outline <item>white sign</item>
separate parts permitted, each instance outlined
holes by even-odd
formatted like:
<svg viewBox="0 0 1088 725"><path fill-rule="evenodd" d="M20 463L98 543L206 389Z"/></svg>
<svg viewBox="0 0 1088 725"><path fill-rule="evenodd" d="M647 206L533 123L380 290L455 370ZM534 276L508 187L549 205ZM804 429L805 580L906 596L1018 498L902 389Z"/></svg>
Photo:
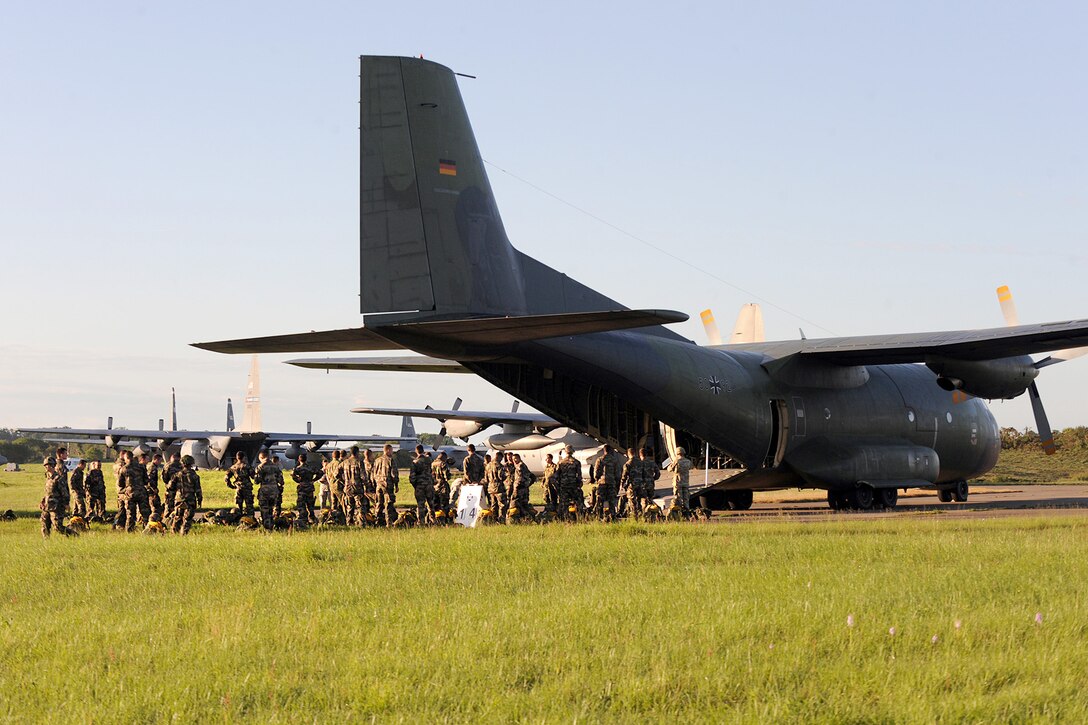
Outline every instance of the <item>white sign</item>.
<svg viewBox="0 0 1088 725"><path fill-rule="evenodd" d="M465 527L474 528L480 513L483 494L483 485L462 485L460 489L457 510L456 523Z"/></svg>

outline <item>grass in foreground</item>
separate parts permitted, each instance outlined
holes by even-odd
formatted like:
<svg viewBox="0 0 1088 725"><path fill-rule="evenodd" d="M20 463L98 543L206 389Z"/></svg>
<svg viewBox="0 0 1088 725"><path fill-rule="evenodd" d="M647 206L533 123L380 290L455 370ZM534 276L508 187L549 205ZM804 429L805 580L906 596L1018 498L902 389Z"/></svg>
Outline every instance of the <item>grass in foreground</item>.
<svg viewBox="0 0 1088 725"><path fill-rule="evenodd" d="M162 722L173 720L353 721L365 718L411 721L740 720L1088 720L1082 675L1088 668L1088 526L1077 519L994 521L873 520L823 524L657 525L635 524L395 531L319 531L291 536L202 529L184 540L96 531L73 540L41 540L34 520L0 524L0 718L11 720Z"/></svg>

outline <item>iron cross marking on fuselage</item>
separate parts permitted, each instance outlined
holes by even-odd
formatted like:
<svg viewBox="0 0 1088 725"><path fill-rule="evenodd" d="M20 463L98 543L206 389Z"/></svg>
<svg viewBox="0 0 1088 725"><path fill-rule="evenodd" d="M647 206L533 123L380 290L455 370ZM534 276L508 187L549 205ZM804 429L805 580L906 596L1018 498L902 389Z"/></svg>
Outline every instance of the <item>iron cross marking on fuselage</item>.
<svg viewBox="0 0 1088 725"><path fill-rule="evenodd" d="M709 386L711 391L714 395L719 395L722 390L722 384L720 380L715 376L711 376L708 381Z"/></svg>

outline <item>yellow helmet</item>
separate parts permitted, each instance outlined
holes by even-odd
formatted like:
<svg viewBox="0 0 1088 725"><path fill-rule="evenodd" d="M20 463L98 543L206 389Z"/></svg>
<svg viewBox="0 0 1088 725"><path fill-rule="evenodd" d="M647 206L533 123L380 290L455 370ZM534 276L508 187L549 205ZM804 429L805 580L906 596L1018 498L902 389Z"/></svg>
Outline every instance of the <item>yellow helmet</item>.
<svg viewBox="0 0 1088 725"><path fill-rule="evenodd" d="M491 516L493 514L492 513L491 509L482 509L480 512L480 516L483 517Z"/></svg>
<svg viewBox="0 0 1088 725"><path fill-rule="evenodd" d="M518 515L519 511L516 507L511 507L508 511L508 515L513 516Z"/></svg>
<svg viewBox="0 0 1088 725"><path fill-rule="evenodd" d="M435 514L436 518L445 518L446 516L446 512L442 509L438 509Z"/></svg>
<svg viewBox="0 0 1088 725"><path fill-rule="evenodd" d="M161 522L153 520L149 522L145 530L146 532L151 533L165 533L165 527Z"/></svg>
<svg viewBox="0 0 1088 725"><path fill-rule="evenodd" d="M573 504L571 504L568 508L568 512L572 513L576 513L577 511L577 507Z"/></svg>

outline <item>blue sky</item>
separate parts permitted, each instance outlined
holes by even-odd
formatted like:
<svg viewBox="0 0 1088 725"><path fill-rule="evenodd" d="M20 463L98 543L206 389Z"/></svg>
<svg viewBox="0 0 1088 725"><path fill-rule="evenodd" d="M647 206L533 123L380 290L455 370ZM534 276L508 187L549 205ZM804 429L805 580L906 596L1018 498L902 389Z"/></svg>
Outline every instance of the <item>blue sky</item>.
<svg viewBox="0 0 1088 725"><path fill-rule="evenodd" d="M528 9L509 3L11 3L0 26L0 263L7 310L0 336L0 425L100 424L108 414L130 427L151 425L167 411L170 386L177 386L182 426L219 425L225 397L241 398L249 360L189 349L193 341L358 325L358 54L421 55L478 77L461 85L485 159L685 261L669 258L493 168L491 178L508 231L516 246L632 307L679 308L695 318L679 329L702 341L697 312L709 305L725 328L745 301L763 302L768 337L922 331L1001 325L994 287L1012 285L1024 323L1088 316L1082 278L1088 259L1088 93L1085 89L1087 5L1071 3L551 3ZM310 419L318 429L365 433L396 430L396 422L351 415L352 405L447 405L458 394L474 407L510 405L506 394L468 377L322 373L288 368L269 355L262 362L265 427L298 430ZM1088 365L1082 360L1046 369L1039 381L1054 426L1087 424ZM1002 425L1030 425L1030 405L1024 398L991 406Z"/></svg>

